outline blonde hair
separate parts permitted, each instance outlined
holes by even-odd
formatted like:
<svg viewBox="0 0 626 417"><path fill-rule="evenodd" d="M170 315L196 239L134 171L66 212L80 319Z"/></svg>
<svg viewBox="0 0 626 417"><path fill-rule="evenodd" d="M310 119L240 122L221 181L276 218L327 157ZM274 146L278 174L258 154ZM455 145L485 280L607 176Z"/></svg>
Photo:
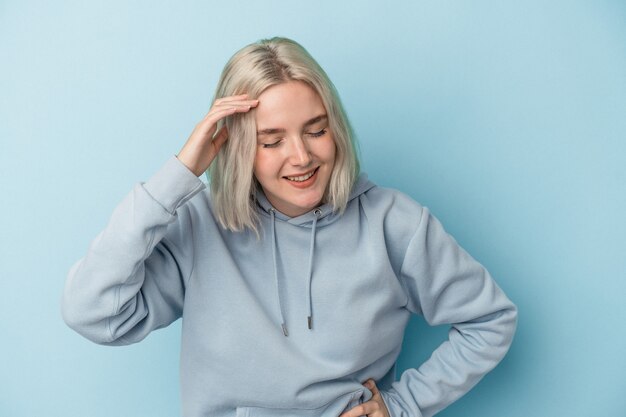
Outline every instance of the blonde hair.
<svg viewBox="0 0 626 417"><path fill-rule="evenodd" d="M334 86L322 68L300 44L287 38L276 37L269 39L264 39L243 48L233 55L224 68L217 87L214 99L246 93L253 100L269 87L290 81L301 81L313 88L320 97L327 112L329 128L333 134L336 146L335 162L324 200L332 206L334 211L343 212L347 205L350 192L360 170L354 134ZM240 231L248 227L257 233L258 217L255 208L255 196L260 186L254 177L254 163L257 144L255 114L254 109L246 113L238 113L220 120L218 129L225 123L230 136L205 174L209 180L215 214L223 227L233 231Z"/></svg>

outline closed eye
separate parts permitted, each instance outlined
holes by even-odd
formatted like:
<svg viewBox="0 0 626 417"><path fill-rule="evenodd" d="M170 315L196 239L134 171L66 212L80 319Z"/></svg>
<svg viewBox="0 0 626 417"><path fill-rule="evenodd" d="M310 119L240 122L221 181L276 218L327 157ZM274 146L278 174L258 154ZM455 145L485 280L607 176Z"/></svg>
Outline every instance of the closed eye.
<svg viewBox="0 0 626 417"><path fill-rule="evenodd" d="M280 144L281 140L279 140L273 143L268 143L270 144L263 143L262 146L264 148L272 148L276 147Z"/></svg>
<svg viewBox="0 0 626 417"><path fill-rule="evenodd" d="M327 129L325 128L317 132L309 133L308 134L309 136L316 137L320 137L324 135L327 131Z"/></svg>

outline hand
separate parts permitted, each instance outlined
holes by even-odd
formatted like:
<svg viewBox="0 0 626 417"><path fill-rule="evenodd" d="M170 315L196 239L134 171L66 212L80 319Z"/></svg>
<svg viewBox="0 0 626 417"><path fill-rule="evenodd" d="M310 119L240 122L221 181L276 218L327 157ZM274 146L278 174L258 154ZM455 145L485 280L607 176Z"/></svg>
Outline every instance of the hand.
<svg viewBox="0 0 626 417"><path fill-rule="evenodd" d="M390 417L389 413L386 407L382 397L373 379L368 379L363 385L369 389L373 395L369 401L356 406L339 416L340 417L359 417L363 416L372 417Z"/></svg>
<svg viewBox="0 0 626 417"><path fill-rule="evenodd" d="M178 159L197 176L199 176L206 171L222 146L228 137L228 133L225 124L216 135L217 123L220 119L236 113L244 113L249 111L253 107L258 106L258 100L248 100L247 94L224 97L216 100L207 114L196 126L185 144L177 156Z"/></svg>

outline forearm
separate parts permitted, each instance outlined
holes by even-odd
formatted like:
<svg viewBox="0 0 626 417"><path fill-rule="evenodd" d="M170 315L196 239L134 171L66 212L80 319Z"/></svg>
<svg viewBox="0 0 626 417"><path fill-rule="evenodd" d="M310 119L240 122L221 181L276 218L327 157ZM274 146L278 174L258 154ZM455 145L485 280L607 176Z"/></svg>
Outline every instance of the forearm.
<svg viewBox="0 0 626 417"><path fill-rule="evenodd" d="M502 360L511 345L517 322L517 308L511 303L495 313L469 322L453 325L449 332L449 338L436 349L428 360L417 369L408 369L401 376L400 380L393 383L391 389L382 393L393 417L425 416L429 417L442 410L465 394Z"/></svg>

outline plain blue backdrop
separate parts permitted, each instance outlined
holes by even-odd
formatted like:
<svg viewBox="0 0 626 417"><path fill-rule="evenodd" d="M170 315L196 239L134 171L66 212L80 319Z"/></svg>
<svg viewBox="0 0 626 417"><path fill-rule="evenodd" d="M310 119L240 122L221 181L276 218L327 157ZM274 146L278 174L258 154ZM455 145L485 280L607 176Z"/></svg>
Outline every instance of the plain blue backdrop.
<svg viewBox="0 0 626 417"><path fill-rule="evenodd" d="M221 68L236 50L257 39L277 35L291 37L303 44L328 72L340 93L360 142L364 170L380 185L398 188L430 208L454 237L487 268L520 310L518 332L507 358L472 391L439 415L447 417L625 416L626 405L626 105L626 4L622 1L407 1L390 2L341 1L297 2L108 1L104 2L0 0L0 258L0 417L179 416L178 366L180 322L154 333L138 345L116 348L98 346L73 333L60 318L60 297L66 273L105 224L114 207L137 181L144 181L183 145L195 125L207 112ZM447 335L447 328L430 328L417 316L408 326L398 371L419 365Z"/></svg>

